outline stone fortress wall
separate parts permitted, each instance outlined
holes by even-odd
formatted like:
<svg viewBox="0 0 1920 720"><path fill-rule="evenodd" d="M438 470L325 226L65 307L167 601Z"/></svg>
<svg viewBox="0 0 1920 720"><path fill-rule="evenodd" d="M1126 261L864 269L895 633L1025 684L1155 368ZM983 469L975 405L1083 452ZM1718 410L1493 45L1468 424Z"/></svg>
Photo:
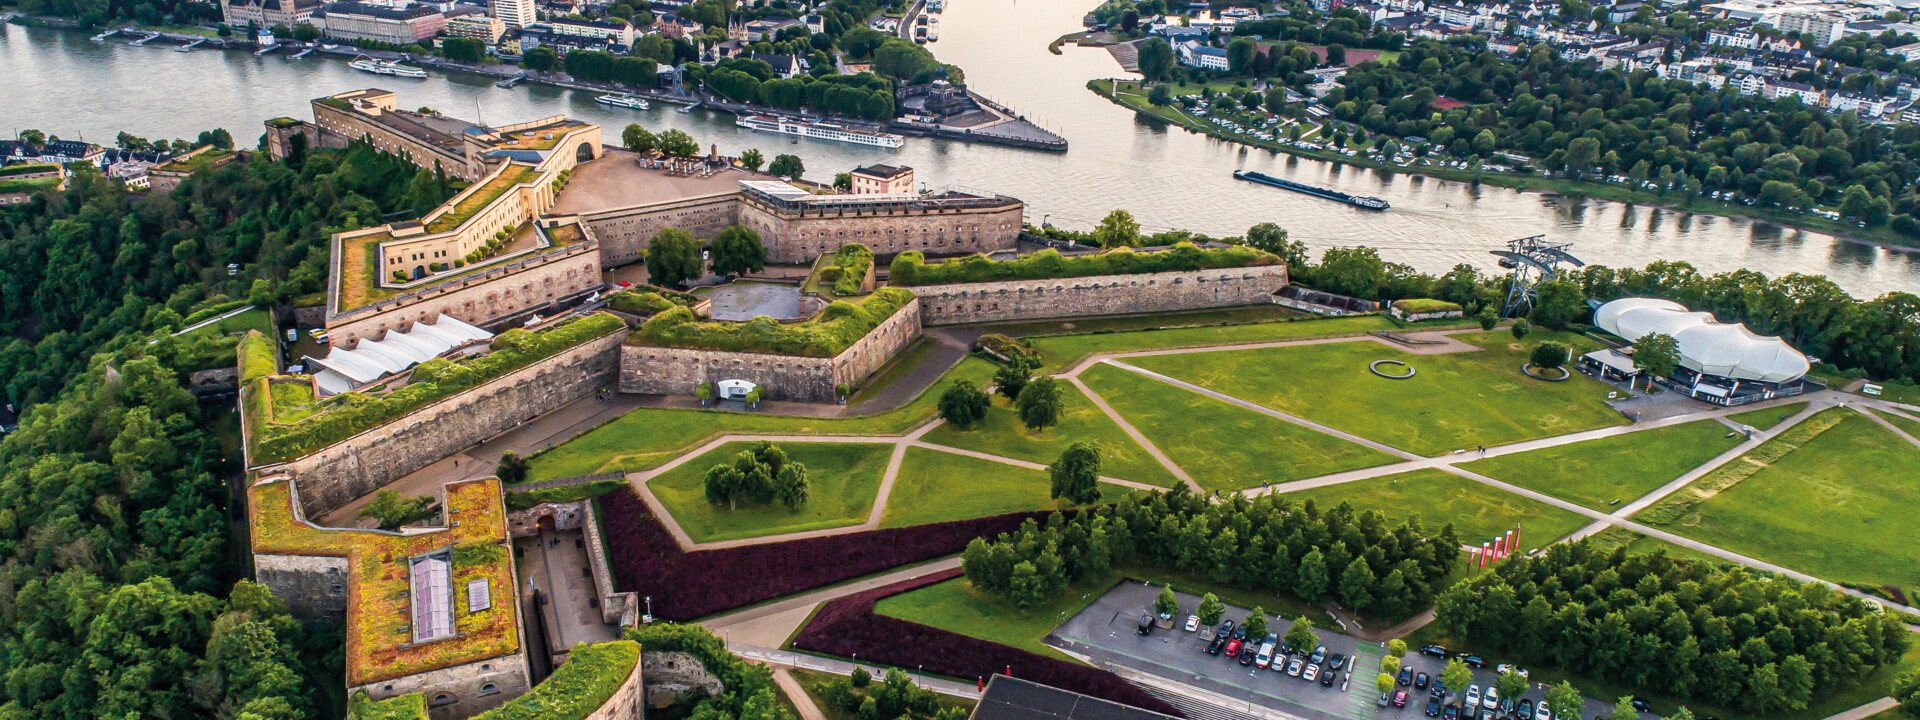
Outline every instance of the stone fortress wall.
<svg viewBox="0 0 1920 720"><path fill-rule="evenodd" d="M758 232L767 248L767 262L802 263L832 252L849 243L863 243L878 256L889 256L912 249L935 255L986 253L1015 248L1024 223L1024 205L1013 201L997 207L941 208L921 210L813 214L781 210L748 196L742 198L738 222Z"/></svg>
<svg viewBox="0 0 1920 720"><path fill-rule="evenodd" d="M350 581L347 557L332 556L272 554L257 553L253 555L254 580L264 585L277 597L287 603L290 614L303 619L342 623L346 618L349 601L347 585Z"/></svg>
<svg viewBox="0 0 1920 720"><path fill-rule="evenodd" d="M728 192L622 207L582 214L581 219L599 240L602 265L610 267L638 262L650 242L661 230L670 228L684 230L701 239L710 239L729 226L739 223L740 199L738 192Z"/></svg>
<svg viewBox="0 0 1920 720"><path fill-rule="evenodd" d="M348 696L359 691L366 691L372 699L379 700L412 693L421 693L426 700L430 720L455 720L474 716L526 694L532 687L530 671L524 651L490 659L445 667L387 680L348 688Z"/></svg>
<svg viewBox="0 0 1920 720"><path fill-rule="evenodd" d="M627 393L693 395L702 383L731 379L744 379L763 387L766 400L809 402L835 402L837 384L858 385L919 336L921 328L920 301L910 301L864 337L831 359L772 354L627 345L621 347L620 370L620 391Z"/></svg>
<svg viewBox="0 0 1920 720"><path fill-rule="evenodd" d="M618 378L621 362L619 348L626 334L617 333L585 343L425 407L296 460L254 469L263 473L286 472L298 479L300 508L306 517L319 517L447 456L587 395Z"/></svg>
<svg viewBox="0 0 1920 720"><path fill-rule="evenodd" d="M598 289L602 286L600 254L589 236L589 240L554 252L522 259L399 297L392 304L362 313L350 313L346 319L335 318L328 321L329 343L335 346L352 348L359 339L380 339L387 330L406 330L416 323L446 314L469 324L484 325L517 315L560 304Z"/></svg>
<svg viewBox="0 0 1920 720"><path fill-rule="evenodd" d="M1166 312L1236 306L1271 302L1271 294L1288 284L1286 265L1277 265L1209 270L922 286L908 287L919 296L925 325L931 326L1050 318Z"/></svg>

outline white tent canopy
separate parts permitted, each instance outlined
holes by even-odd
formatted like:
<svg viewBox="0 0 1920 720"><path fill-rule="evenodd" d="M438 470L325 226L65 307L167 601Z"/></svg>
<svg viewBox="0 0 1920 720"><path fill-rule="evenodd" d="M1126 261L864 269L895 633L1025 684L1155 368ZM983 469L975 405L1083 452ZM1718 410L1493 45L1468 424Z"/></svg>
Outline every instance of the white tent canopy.
<svg viewBox="0 0 1920 720"><path fill-rule="evenodd" d="M1779 338L1757 335L1740 324L1719 323L1710 313L1689 311L1686 307L1668 300L1648 298L1625 298L1604 304L1595 313L1595 325L1631 342L1653 332L1671 336L1677 341L1682 358L1681 365L1700 373L1745 381L1759 381L1781 384L1798 380L1811 369L1808 359Z"/></svg>
<svg viewBox="0 0 1920 720"><path fill-rule="evenodd" d="M322 395L337 394L407 369L459 347L491 339L492 333L442 314L431 325L418 321L406 332L391 331L382 340L363 340L353 349L334 348L323 358L306 357L309 362L323 369L314 375Z"/></svg>

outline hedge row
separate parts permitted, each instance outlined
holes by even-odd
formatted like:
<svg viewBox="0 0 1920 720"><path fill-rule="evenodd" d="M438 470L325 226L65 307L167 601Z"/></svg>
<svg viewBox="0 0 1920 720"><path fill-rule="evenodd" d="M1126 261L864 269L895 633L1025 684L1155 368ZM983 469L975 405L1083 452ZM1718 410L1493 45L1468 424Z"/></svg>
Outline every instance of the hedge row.
<svg viewBox="0 0 1920 720"><path fill-rule="evenodd" d="M897 288L883 288L858 301L835 301L816 317L799 323L783 324L763 315L744 322L718 321L697 321L689 308L676 308L654 315L628 337L629 344L682 348L820 357L833 357L871 331L916 297L909 291Z"/></svg>
<svg viewBox="0 0 1920 720"><path fill-rule="evenodd" d="M428 720L424 695L420 693L412 693L396 696L378 701L372 700L369 694L363 690L354 693L350 701L348 712L350 720Z"/></svg>
<svg viewBox="0 0 1920 720"><path fill-rule="evenodd" d="M623 330L626 324L615 315L600 313L568 322L536 333L514 328L493 338L489 354L456 363L440 357L415 367L406 386L376 398L353 391L321 400L319 411L295 423L266 423L252 441L254 463L277 462L299 457L400 417L419 408L547 358L591 340Z"/></svg>
<svg viewBox="0 0 1920 720"><path fill-rule="evenodd" d="M796 649L842 657L858 657L866 662L899 667L921 667L927 671L958 678L983 678L1009 671L1021 679L1177 717L1184 716L1180 711L1110 672L1041 656L1011 647L875 613L875 603L882 598L961 577L962 570L953 569L833 600L821 608L791 643Z"/></svg>
<svg viewBox="0 0 1920 720"><path fill-rule="evenodd" d="M913 286L1168 272L1273 265L1283 262L1276 256L1247 246L1204 249L1183 241L1164 251L1145 253L1119 248L1098 254L1065 257L1052 248L1008 261L994 261L980 254L933 265L926 264L922 253L915 251L901 252L890 264L890 284Z"/></svg>
<svg viewBox="0 0 1920 720"><path fill-rule="evenodd" d="M566 663L555 669L552 675L524 695L478 716L474 720L580 720L595 711L618 691L641 659L641 646L632 640L617 640L598 644L577 646L569 652Z"/></svg>
<svg viewBox="0 0 1920 720"><path fill-rule="evenodd" d="M690 621L729 610L890 569L960 553L972 539L1014 532L1028 518L1043 520L1044 512L1015 513L984 518L685 553L629 487L600 497L617 590L651 595L654 615L668 620Z"/></svg>
<svg viewBox="0 0 1920 720"><path fill-rule="evenodd" d="M866 276L874 261L873 252L863 244L854 243L845 245L834 254L830 269L834 271L834 282L833 291L836 295L847 296L857 295L861 292Z"/></svg>
<svg viewBox="0 0 1920 720"><path fill-rule="evenodd" d="M182 328L221 314L250 304L248 300L243 299L222 302L194 311L182 320Z"/></svg>

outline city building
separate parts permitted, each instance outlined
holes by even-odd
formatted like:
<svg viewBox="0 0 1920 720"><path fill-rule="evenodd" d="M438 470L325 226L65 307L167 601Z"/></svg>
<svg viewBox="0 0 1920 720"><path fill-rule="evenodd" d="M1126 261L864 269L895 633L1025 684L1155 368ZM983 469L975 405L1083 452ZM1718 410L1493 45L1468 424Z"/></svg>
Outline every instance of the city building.
<svg viewBox="0 0 1920 720"><path fill-rule="evenodd" d="M270 28L277 25L291 27L301 24L309 24L314 13L324 4L323 0L220 0L223 23L230 27L245 29L250 26L261 28Z"/></svg>
<svg viewBox="0 0 1920 720"><path fill-rule="evenodd" d="M399 7L359 2L335 2L327 5L314 13L314 19L323 26L324 35L331 39L350 42L357 41L374 41L399 45L417 44L440 33L445 26L445 19L441 12L431 7L422 5L408 5Z"/></svg>
<svg viewBox="0 0 1920 720"><path fill-rule="evenodd" d="M1848 22L1846 17L1826 13L1787 12L1780 15L1774 24L1784 33L1804 33L1812 36L1816 47L1825 47L1838 40L1844 35Z"/></svg>
<svg viewBox="0 0 1920 720"><path fill-rule="evenodd" d="M534 0L489 0L488 7L489 14L499 19L510 28L518 29L527 27L535 23L538 19Z"/></svg>
<svg viewBox="0 0 1920 720"><path fill-rule="evenodd" d="M445 24L445 31L448 36L473 38L489 45L496 45L506 33L507 24L500 18L474 13L448 18Z"/></svg>
<svg viewBox="0 0 1920 720"><path fill-rule="evenodd" d="M914 170L908 166L873 165L856 168L851 173L851 193L856 194L906 194L914 192Z"/></svg>
<svg viewBox="0 0 1920 720"><path fill-rule="evenodd" d="M592 20L580 18L557 18L549 22L551 34L557 36L603 40L622 47L631 47L635 36L634 28L627 21L616 18L608 20Z"/></svg>
<svg viewBox="0 0 1920 720"><path fill-rule="evenodd" d="M0 140L0 165L23 163L51 163L66 164L74 162L88 162L104 169L106 163L106 150L100 146L80 141L50 140L42 144L34 144L19 140Z"/></svg>
<svg viewBox="0 0 1920 720"><path fill-rule="evenodd" d="M1192 67L1222 71L1229 71L1230 65L1226 53L1223 49L1206 46L1196 42L1188 41L1177 46L1177 53L1181 64Z"/></svg>

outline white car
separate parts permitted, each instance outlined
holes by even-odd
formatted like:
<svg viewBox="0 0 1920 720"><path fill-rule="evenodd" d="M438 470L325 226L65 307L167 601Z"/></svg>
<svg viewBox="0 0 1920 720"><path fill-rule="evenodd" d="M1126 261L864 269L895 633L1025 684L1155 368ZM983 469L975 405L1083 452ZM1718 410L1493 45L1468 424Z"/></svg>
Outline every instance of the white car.
<svg viewBox="0 0 1920 720"><path fill-rule="evenodd" d="M1189 632L1193 632L1196 631L1200 623L1200 619L1197 615L1190 615L1186 621L1184 629Z"/></svg>
<svg viewBox="0 0 1920 720"><path fill-rule="evenodd" d="M1294 657L1289 664L1286 671L1289 676L1300 676L1303 670L1305 664L1303 658L1298 657Z"/></svg>
<svg viewBox="0 0 1920 720"><path fill-rule="evenodd" d="M1552 720L1552 716L1544 701L1537 703L1534 715L1533 720Z"/></svg>
<svg viewBox="0 0 1920 720"><path fill-rule="evenodd" d="M1476 707L1480 704L1481 692L1478 685L1470 685L1467 691L1465 705L1470 708Z"/></svg>
<svg viewBox="0 0 1920 720"><path fill-rule="evenodd" d="M1315 681L1318 677L1320 672L1321 666L1316 664L1311 664L1304 667L1301 678L1306 681L1310 682Z"/></svg>
<svg viewBox="0 0 1920 720"><path fill-rule="evenodd" d="M1510 664L1501 664L1496 667L1496 672L1503 675L1510 673L1515 673L1524 678L1528 678L1529 674L1528 670L1523 668L1518 668L1514 665Z"/></svg>
<svg viewBox="0 0 1920 720"><path fill-rule="evenodd" d="M1499 705L1499 701L1497 688L1490 686L1485 690L1482 700L1482 708L1488 711L1494 711Z"/></svg>

